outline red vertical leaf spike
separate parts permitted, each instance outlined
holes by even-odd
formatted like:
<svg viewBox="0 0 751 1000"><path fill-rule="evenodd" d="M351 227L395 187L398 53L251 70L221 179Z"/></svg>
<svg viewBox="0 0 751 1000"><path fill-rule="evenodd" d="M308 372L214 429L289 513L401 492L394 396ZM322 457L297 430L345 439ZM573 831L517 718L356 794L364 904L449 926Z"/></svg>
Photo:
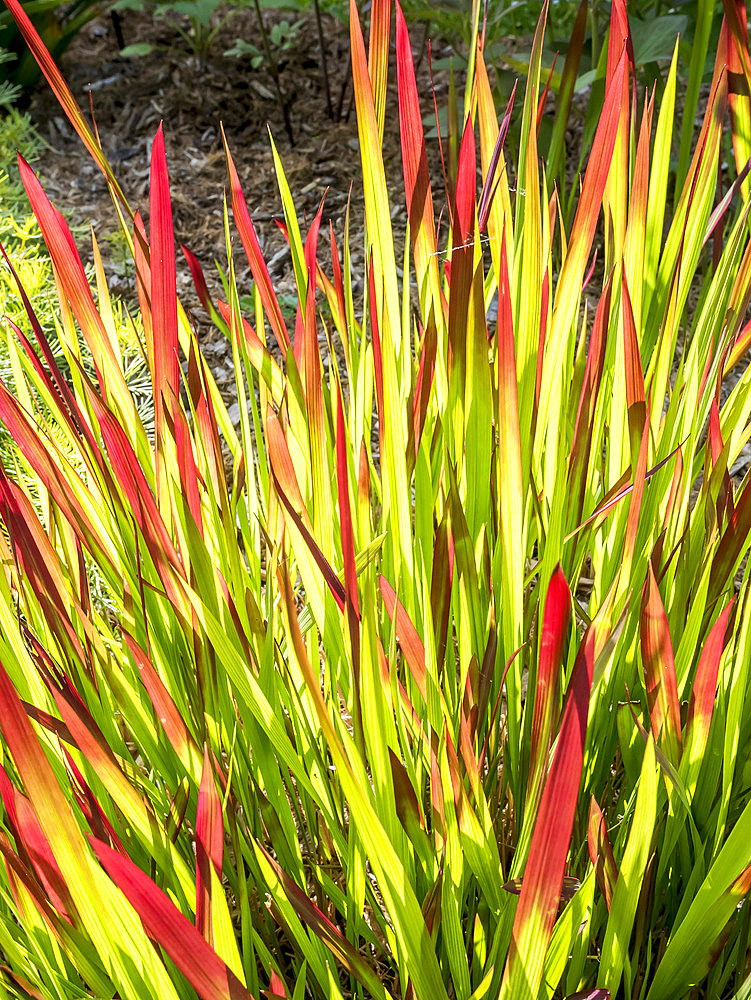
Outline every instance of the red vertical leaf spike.
<svg viewBox="0 0 751 1000"><path fill-rule="evenodd" d="M171 415L172 401L179 393L179 363L175 251L172 214L163 130L160 123L152 147L150 178L151 298L154 351L153 360L153 378L155 413L155 433L158 447L163 447L165 412Z"/></svg>
<svg viewBox="0 0 751 1000"><path fill-rule="evenodd" d="M347 600L359 618L359 607L355 558L353 527L349 494L349 483L346 448L346 429L341 390L338 386L337 401L337 427L336 442L337 464L337 481L339 493L339 503L344 567L345 589L347 593Z"/></svg>
<svg viewBox="0 0 751 1000"><path fill-rule="evenodd" d="M397 0L396 9L396 41L398 92L403 172L411 237L419 269L423 269L434 263L432 256L435 251L435 230L434 209L430 182L421 111L410 42L402 9Z"/></svg>
<svg viewBox="0 0 751 1000"><path fill-rule="evenodd" d="M341 389L338 384L337 400L336 456L341 538L344 567L345 601L351 648L354 682L355 714L358 737L362 736L362 717L360 701L360 618L355 557L353 524L349 494L349 480L347 460L347 448L346 429Z"/></svg>
<svg viewBox="0 0 751 1000"><path fill-rule="evenodd" d="M87 339L101 385L104 367L115 369L117 365L109 338L93 299L86 274L71 233L61 214L51 203L44 192L38 179L26 161L19 154L18 163L22 181L45 242L60 279L63 290L70 303L74 315Z"/></svg>
<svg viewBox="0 0 751 1000"><path fill-rule="evenodd" d="M554 710L558 697L558 674L560 670L563 645L570 619L571 595L560 564L555 570L548 587L544 609L537 676L534 688L535 693L534 710L530 742L530 771L533 776L545 766L553 735Z"/></svg>
<svg viewBox="0 0 751 1000"><path fill-rule="evenodd" d="M590 694L595 658L600 637L597 624L593 621L584 637L574 666L565 702L559 737L545 786L534 830L513 928L511 944L503 979L501 997L505 1000L517 995L514 990L525 982L523 995L536 996L542 979L544 963L558 909L568 852L572 833L581 776Z"/></svg>
<svg viewBox="0 0 751 1000"><path fill-rule="evenodd" d="M552 80L556 62L557 62L558 52L556 52L548 74L548 78L542 94L539 99L536 111L535 125L536 129L536 133L539 139L539 133L543 118L548 95Z"/></svg>
<svg viewBox="0 0 751 1000"><path fill-rule="evenodd" d="M722 611L706 639L698 664L689 705L685 730L686 737L685 742L687 746L691 740L698 747L706 746L714 708L719 667L725 645L728 622L735 601L733 597Z"/></svg>
<svg viewBox="0 0 751 1000"><path fill-rule="evenodd" d="M476 194L476 160L474 135L470 117L464 129L459 156L453 224L451 265L449 279L450 288L448 326L448 370L450 391L463 397L466 377L467 326L474 272L474 249Z"/></svg>
<svg viewBox="0 0 751 1000"><path fill-rule="evenodd" d="M218 878L221 878L223 851L223 832L222 809L213 771L212 757L207 743L204 748L202 776L199 788L196 827L196 927L208 944L213 945L212 906L212 869Z"/></svg>
<svg viewBox="0 0 751 1000"><path fill-rule="evenodd" d="M379 304L377 300L373 257L371 252L369 264L368 278L369 284L369 296L368 311L370 320L373 350L373 362L376 391L376 401L379 424L379 432L380 454L385 454L384 432L385 428L384 382L383 361L380 332L379 317Z"/></svg>

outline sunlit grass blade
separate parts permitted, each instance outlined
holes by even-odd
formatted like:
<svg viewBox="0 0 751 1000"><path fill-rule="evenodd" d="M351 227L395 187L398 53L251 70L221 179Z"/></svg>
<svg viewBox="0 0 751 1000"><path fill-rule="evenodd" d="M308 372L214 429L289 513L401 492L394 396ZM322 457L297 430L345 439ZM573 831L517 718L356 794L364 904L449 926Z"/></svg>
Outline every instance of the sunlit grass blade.
<svg viewBox="0 0 751 1000"><path fill-rule="evenodd" d="M628 948L647 861L651 850L653 833L656 815L659 773L655 759L655 743L650 735L644 755L631 828L624 855L619 865L618 878L615 884L603 946L603 959L597 981L614 995L617 991L625 972L627 987L632 978L628 955Z"/></svg>
<svg viewBox="0 0 751 1000"><path fill-rule="evenodd" d="M640 636L643 667L653 735L672 763L677 764L680 758L682 741L681 736L680 708L678 700L674 659L668 624L655 576L650 561L642 594L642 623Z"/></svg>
<svg viewBox="0 0 751 1000"><path fill-rule="evenodd" d="M540 402L537 423L536 441L547 440L548 468L553 463L558 429L558 403L560 391L558 378L567 336L577 310L581 286L594 235L618 131L627 71L627 58L624 50L612 75L609 80L603 109L594 139L568 244L568 248L558 282L551 324L547 335L542 373ZM552 471L545 476L545 495L549 497L553 487Z"/></svg>

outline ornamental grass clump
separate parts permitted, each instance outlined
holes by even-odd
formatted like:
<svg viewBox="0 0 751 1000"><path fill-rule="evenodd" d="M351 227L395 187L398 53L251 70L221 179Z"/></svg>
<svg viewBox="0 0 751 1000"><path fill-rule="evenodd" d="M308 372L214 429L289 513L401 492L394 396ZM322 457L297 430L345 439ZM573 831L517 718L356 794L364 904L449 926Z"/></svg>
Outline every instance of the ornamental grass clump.
<svg viewBox="0 0 751 1000"><path fill-rule="evenodd" d="M59 99L107 179L133 253L154 404L153 435L145 430L122 369L100 268L95 299L69 229L24 161L20 173L54 265L60 336L71 376L64 377L29 306L36 344L8 322L19 366L18 398L0 384L0 416L16 444L0 476L0 765L0 982L9 997L238 1000L252 996L429 1000L747 997L751 871L751 615L747 551L751 529L751 481L730 478L750 434L751 369L736 377L749 344L751 67L743 3L728 0L706 112L674 214L666 218L676 94L675 57L661 95L636 93L624 0L612 3L606 96L569 228L537 150L544 6L530 60L518 151L503 146L512 107L497 119L481 45L474 51L454 182L445 193L430 179L408 28L396 4L396 71L409 241L398 271L382 153L392 5L374 0L367 52L352 0L351 43L367 233L364 301L355 303L348 235L320 251L323 206L303 235L276 148L274 158L299 297L293 330L275 295L227 141L227 244L234 226L252 271L252 312L244 317L230 257L227 302L212 300L197 259L184 250L203 307L232 343L241 423L236 433L176 293L176 262L163 131L153 141L148 230L129 206L80 110L16 0L6 0ZM731 140L738 179L718 192L724 133ZM92 569L109 595L106 614L90 592ZM321 340L343 364L322 365ZM449 222L445 244L436 235L441 211Z"/></svg>

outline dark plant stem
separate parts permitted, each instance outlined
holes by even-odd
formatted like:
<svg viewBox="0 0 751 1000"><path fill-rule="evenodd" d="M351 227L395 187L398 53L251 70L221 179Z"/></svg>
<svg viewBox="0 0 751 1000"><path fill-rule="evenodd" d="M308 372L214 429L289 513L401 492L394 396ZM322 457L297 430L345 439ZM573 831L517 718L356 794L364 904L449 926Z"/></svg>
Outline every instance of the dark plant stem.
<svg viewBox="0 0 751 1000"><path fill-rule="evenodd" d="M268 70L272 78L277 94L278 104L283 117L284 127L291 146L295 145L290 116L290 102L284 95L281 85L278 63L273 53L265 26L260 5L260 0L254 0Z"/></svg>
<svg viewBox="0 0 751 1000"><path fill-rule="evenodd" d="M111 21L115 35L118 50L121 50L125 48L125 42L122 30L122 19L118 11L111 9L110 14Z"/></svg>
<svg viewBox="0 0 751 1000"><path fill-rule="evenodd" d="M336 121L340 121L342 117L343 107L347 89L351 76L351 62L347 60L345 75L342 81L337 107L336 117Z"/></svg>
<svg viewBox="0 0 751 1000"><path fill-rule="evenodd" d="M349 121L354 105L355 98L354 87L350 94L350 98L348 103L347 110L345 116L345 121Z"/></svg>
<svg viewBox="0 0 751 1000"><path fill-rule="evenodd" d="M314 0L314 5L318 34L321 59L321 66L325 92L326 96L328 113L330 120L333 120L333 107L331 97L324 35L319 4L319 0Z"/></svg>
<svg viewBox="0 0 751 1000"><path fill-rule="evenodd" d="M425 21L425 26L419 53L415 66L415 72L418 73L422 63L427 49L427 45L431 22L429 19Z"/></svg>

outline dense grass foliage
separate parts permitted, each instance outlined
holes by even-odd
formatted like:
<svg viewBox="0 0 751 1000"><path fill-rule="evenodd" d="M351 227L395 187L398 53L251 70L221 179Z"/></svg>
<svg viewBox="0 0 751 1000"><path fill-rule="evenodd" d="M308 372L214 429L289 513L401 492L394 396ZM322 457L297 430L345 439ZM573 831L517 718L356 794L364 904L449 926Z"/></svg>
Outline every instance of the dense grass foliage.
<svg viewBox="0 0 751 1000"><path fill-rule="evenodd" d="M71 233L25 160L20 175L54 266L65 374L18 283L34 338L7 320L18 393L0 384L0 416L15 444L0 476L0 854L0 985L8 996L55 998L403 997L407 1000L746 997L751 865L751 615L746 553L751 529L751 477L737 485L729 475L749 436L751 372L727 384L749 347L751 69L744 6L728 0L707 109L673 214L665 217L676 106L676 57L661 96L636 92L625 2L613 2L604 99L570 227L547 181L539 135L544 7L528 68L519 148L504 146L512 107L498 121L481 43L471 59L464 119L446 146L445 186L429 176L412 50L400 6L373 0L368 49L352 2L351 47L366 215L366 268L356 297L349 240L321 239L324 205L303 234L279 155L274 158L299 297L293 330L280 310L227 142L227 242L241 245L253 273L252 313L244 317L230 254L226 302L211 300L198 260L184 248L203 307L232 343L242 422L236 434L176 293L176 260L163 130L153 142L148 230L129 206L79 109L17 0L7 0L27 43L108 182L137 266L140 318L153 395L154 429L145 428L128 385L97 249L93 292ZM409 238L398 262L382 154L392 15ZM724 133L730 136L738 180L718 192Z"/></svg>

